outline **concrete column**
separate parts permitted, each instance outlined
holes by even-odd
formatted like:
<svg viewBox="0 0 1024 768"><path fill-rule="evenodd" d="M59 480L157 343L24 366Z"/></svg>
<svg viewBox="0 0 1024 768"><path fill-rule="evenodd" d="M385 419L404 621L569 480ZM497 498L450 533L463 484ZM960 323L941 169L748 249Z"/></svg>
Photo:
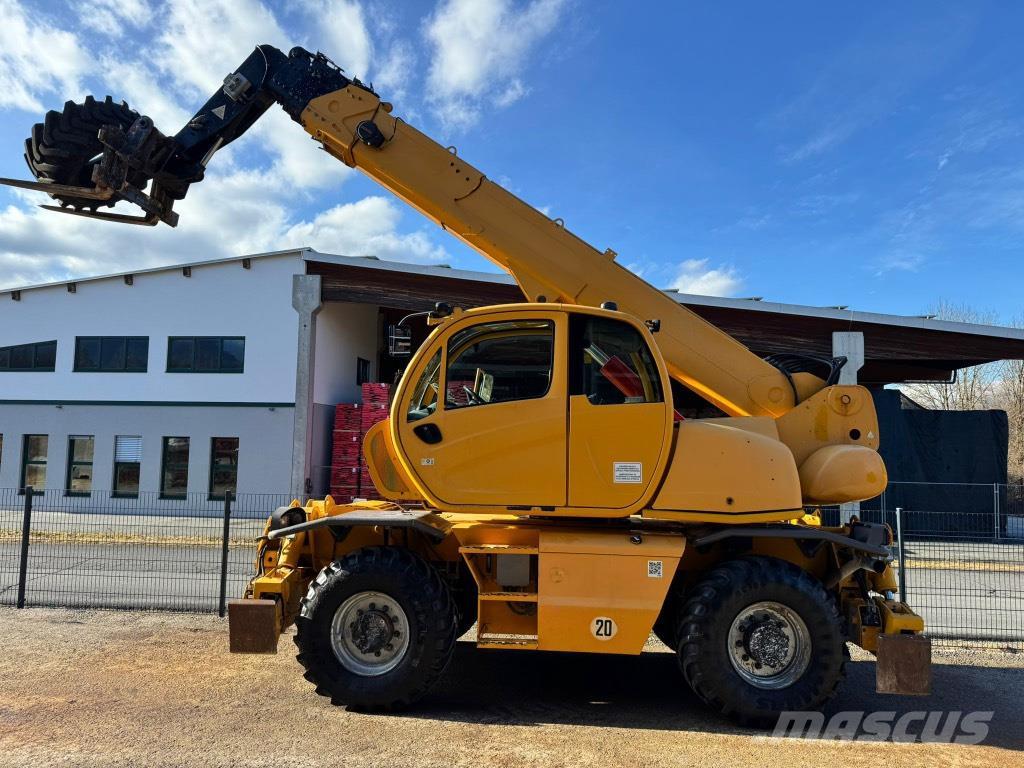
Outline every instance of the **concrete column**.
<svg viewBox="0 0 1024 768"><path fill-rule="evenodd" d="M834 357L843 356L847 357L847 362L841 370L838 384L858 384L858 373L864 364L864 336L862 332L833 332L832 337L832 353ZM860 513L860 502L850 502L840 505L840 522L844 524L849 522L852 517Z"/></svg>
<svg viewBox="0 0 1024 768"><path fill-rule="evenodd" d="M321 307L321 278L317 275L293 275L292 306L299 315L292 456L291 493L296 497L303 497L306 492L307 481L311 476L311 458L312 454L314 394L313 388L314 380L316 326L316 317Z"/></svg>
<svg viewBox="0 0 1024 768"><path fill-rule="evenodd" d="M848 360L840 373L839 384L858 384L858 371L864 366L864 337L862 332L833 332L832 337L832 357L846 356Z"/></svg>

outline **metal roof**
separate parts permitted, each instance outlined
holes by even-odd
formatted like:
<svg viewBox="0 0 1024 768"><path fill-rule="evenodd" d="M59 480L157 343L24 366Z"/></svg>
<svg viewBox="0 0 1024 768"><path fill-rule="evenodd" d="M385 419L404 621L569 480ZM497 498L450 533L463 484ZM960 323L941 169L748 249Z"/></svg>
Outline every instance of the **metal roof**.
<svg viewBox="0 0 1024 768"><path fill-rule="evenodd" d="M868 361L861 373L864 380L882 382L948 378L956 369L997 359L1024 359L1024 329L940 320L925 317L864 312L843 308L791 304L754 299L730 298L685 294L670 290L665 294L733 335L760 355L786 350L830 354L832 332L842 330L865 332ZM170 271L235 262L293 255L305 261L307 272L324 275L324 300L364 301L402 308L422 308L427 300L446 300L470 306L523 299L510 274L456 269L443 265L429 265L380 260L373 256L350 256L322 253L307 247L224 258L184 262L162 266L4 289L0 294Z"/></svg>

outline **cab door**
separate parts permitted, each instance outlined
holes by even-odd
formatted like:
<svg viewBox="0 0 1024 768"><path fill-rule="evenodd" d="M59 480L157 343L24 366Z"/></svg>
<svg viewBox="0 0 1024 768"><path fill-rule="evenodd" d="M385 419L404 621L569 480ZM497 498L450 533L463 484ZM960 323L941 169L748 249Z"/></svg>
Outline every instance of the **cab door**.
<svg viewBox="0 0 1024 768"><path fill-rule="evenodd" d="M569 506L631 514L653 491L663 471L669 450L673 416L667 375L658 365L643 333L636 326L615 317L578 313L570 316L569 367Z"/></svg>
<svg viewBox="0 0 1024 768"><path fill-rule="evenodd" d="M566 459L567 451L565 351L568 319L562 312L510 311L465 318L452 324L441 339L433 372L428 364L420 376L434 379L411 389L405 417L398 426L399 440L413 470L435 500L445 506L520 507L552 507L566 505ZM432 388L436 402L424 406L422 393L430 400Z"/></svg>

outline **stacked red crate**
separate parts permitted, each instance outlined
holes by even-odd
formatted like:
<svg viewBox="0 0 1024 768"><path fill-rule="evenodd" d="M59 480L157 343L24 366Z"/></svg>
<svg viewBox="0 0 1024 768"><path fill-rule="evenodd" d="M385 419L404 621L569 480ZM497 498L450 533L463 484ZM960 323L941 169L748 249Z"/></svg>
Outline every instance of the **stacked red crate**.
<svg viewBox="0 0 1024 768"><path fill-rule="evenodd" d="M360 480L361 419L364 408L358 404L341 404L336 407L333 436L331 480L330 484L331 494L337 503L347 503L360 495L359 478Z"/></svg>
<svg viewBox="0 0 1024 768"><path fill-rule="evenodd" d="M376 424L387 419L389 414L390 385L382 383L364 383L362 387L363 409L360 415L361 421L360 431L362 438ZM365 462L360 461L360 493L363 498L381 498L374 485L368 469Z"/></svg>

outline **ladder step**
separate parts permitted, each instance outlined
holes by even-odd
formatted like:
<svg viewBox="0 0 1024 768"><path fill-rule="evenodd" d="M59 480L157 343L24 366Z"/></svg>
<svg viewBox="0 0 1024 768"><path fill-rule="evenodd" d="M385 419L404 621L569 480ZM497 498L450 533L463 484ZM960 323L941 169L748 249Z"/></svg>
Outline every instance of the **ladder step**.
<svg viewBox="0 0 1024 768"><path fill-rule="evenodd" d="M479 594L479 599L486 601L519 602L530 602L534 603L538 601L538 595L535 593L511 592L485 592Z"/></svg>
<svg viewBox="0 0 1024 768"><path fill-rule="evenodd" d="M525 638L503 639L482 639L477 641L477 647L482 648L509 649L516 649L533 650L538 649L539 645L537 638Z"/></svg>
<svg viewBox="0 0 1024 768"><path fill-rule="evenodd" d="M538 547L523 545L485 544L483 545L469 545L460 547L459 552L465 554L511 554L524 555L539 554Z"/></svg>

